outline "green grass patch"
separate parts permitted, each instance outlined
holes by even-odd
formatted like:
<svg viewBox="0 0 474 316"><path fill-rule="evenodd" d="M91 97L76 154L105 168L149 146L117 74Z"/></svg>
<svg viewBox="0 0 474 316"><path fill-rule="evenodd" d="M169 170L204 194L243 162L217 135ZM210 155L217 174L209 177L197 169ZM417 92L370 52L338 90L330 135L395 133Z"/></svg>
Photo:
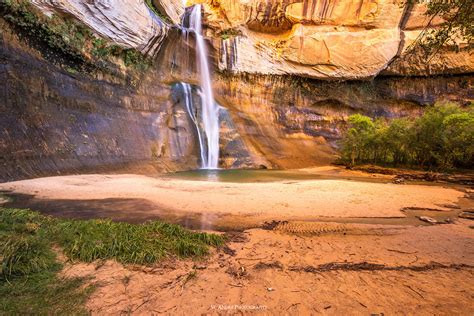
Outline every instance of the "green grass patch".
<svg viewBox="0 0 474 316"><path fill-rule="evenodd" d="M65 253L70 259L88 262L100 259L114 259L122 263L131 264L151 264L170 256L175 256L183 258L190 257L199 257L208 254L209 246L219 246L224 242L221 236L194 232L185 229L180 226L154 221L138 225L118 222L113 222L109 220L88 220L86 221L62 221L50 228L51 236L63 249Z"/></svg>
<svg viewBox="0 0 474 316"><path fill-rule="evenodd" d="M37 213L25 210L7 209L0 208L0 259L1 263L0 278L0 314L16 315L21 314L88 314L83 305L93 288L84 286L84 279L79 278L69 279L62 279L57 275L63 266L56 260L56 256L51 247L51 242L46 235L46 228L51 224L52 220Z"/></svg>
<svg viewBox="0 0 474 316"><path fill-rule="evenodd" d="M125 264L136 264L149 265L169 257L188 258L197 258L208 254L210 247L218 247L224 243L223 237L216 235L190 231L180 226L153 221L142 224L119 223L108 220L65 220L42 215L29 210L0 208L0 314L87 314L83 304L94 289L84 286L84 278L64 279L57 276L63 265L57 260L53 246L59 246L71 261L91 262L95 260L113 259Z"/></svg>
<svg viewBox="0 0 474 316"><path fill-rule="evenodd" d="M84 287L84 279L80 278L63 279L57 276L57 271L52 271L48 270L9 280L9 282L1 281L0 286L0 314L7 315L66 315L89 315L84 306L87 299L93 290L93 287Z"/></svg>

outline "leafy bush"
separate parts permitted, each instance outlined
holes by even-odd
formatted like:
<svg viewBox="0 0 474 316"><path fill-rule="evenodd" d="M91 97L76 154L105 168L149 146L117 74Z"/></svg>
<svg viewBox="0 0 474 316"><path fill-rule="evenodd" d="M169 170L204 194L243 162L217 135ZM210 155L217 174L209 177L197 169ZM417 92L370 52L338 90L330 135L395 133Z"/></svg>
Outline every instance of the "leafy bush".
<svg viewBox="0 0 474 316"><path fill-rule="evenodd" d="M242 32L236 28L229 28L221 31L219 35L220 35L221 39L224 40L234 37L236 37L242 35Z"/></svg>
<svg viewBox="0 0 474 316"><path fill-rule="evenodd" d="M86 28L70 20L66 21L57 16L49 18L44 15L27 1L23 0L8 0L0 2L0 8L4 19L22 30L27 34L44 43L50 48L63 53L71 57L83 60L82 51L84 46L86 34L90 36Z"/></svg>
<svg viewBox="0 0 474 316"><path fill-rule="evenodd" d="M464 108L452 103L439 103L428 108L422 116L412 120L404 118L396 119L389 122L379 119L375 121L368 117L358 114L349 117L349 126L341 142L341 158L343 162L352 164L365 163L400 165L445 169L456 168L473 168L474 164L474 106Z"/></svg>

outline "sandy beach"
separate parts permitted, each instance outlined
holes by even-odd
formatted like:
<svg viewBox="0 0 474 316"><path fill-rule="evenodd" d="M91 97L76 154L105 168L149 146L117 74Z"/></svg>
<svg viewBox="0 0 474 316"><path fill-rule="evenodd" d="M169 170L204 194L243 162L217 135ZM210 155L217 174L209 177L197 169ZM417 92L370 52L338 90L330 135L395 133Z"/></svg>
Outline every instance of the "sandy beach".
<svg viewBox="0 0 474 316"><path fill-rule="evenodd" d="M31 195L38 199L48 200L89 200L112 199L143 199L150 202L147 212L166 212L250 216L256 216L260 218L279 220L318 217L404 217L403 208L422 208L447 210L445 206L455 204L466 194L454 188L413 184L399 185L390 183L338 180L310 180L300 181L296 180L262 183L232 183L197 181L150 177L130 174L120 175L97 175L77 175L41 178L0 184L0 190Z"/></svg>
<svg viewBox="0 0 474 316"><path fill-rule="evenodd" d="M126 174L109 174L77 175L41 178L0 184L0 190L15 199L10 206L29 207L57 216L77 218L106 218L135 222L158 219L184 224L195 223L191 227L210 231L226 227L227 244L200 261L169 259L152 266L123 265L113 261L86 263L66 262L63 277L86 277L97 289L86 304L92 315L131 313L135 315L155 314L209 314L261 312L265 314L416 314L447 314L472 315L474 308L472 301L474 270L474 238L472 221L458 217L459 212L473 207L472 189L466 186L438 184L392 184L390 176L379 176L370 183L367 174L353 173L350 181L345 173L339 178L300 180L296 179L266 182L215 182ZM399 221L412 213L407 209L437 218L444 214L443 220L433 226L412 215L412 221Z"/></svg>

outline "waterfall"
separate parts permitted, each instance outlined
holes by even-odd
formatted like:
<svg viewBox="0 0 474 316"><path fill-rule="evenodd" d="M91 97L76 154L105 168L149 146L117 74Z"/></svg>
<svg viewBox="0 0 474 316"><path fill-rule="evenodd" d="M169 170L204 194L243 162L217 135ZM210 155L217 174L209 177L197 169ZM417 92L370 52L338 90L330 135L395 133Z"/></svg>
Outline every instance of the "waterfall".
<svg viewBox="0 0 474 316"><path fill-rule="evenodd" d="M200 139L202 166L203 169L217 169L219 156L219 122L218 118L219 112L219 108L214 99L211 83L210 70L207 55L207 51L202 33L201 10L201 5L197 4L192 9L189 19L189 29L195 33L196 41L196 59L200 75L201 95L202 123L204 132L205 140ZM199 135L199 124L195 121ZM207 151L204 147L205 143L207 146Z"/></svg>
<svg viewBox="0 0 474 316"><path fill-rule="evenodd" d="M202 132L201 128L200 128L198 119L196 116L192 95L191 85L187 83L181 82L180 85L182 86L185 99L185 105L189 116L193 122L196 128L199 143L202 166L204 167L208 165L206 144L204 144Z"/></svg>

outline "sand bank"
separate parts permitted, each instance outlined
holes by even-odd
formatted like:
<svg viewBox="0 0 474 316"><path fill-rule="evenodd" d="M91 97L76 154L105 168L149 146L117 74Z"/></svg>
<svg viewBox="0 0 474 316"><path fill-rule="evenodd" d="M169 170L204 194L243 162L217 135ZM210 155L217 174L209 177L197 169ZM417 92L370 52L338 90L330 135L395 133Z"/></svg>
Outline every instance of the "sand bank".
<svg viewBox="0 0 474 316"><path fill-rule="evenodd" d="M77 175L41 178L0 184L0 189L23 194L29 194L41 199L93 200L102 199L144 199L156 206L156 210L166 210L172 212L219 214L272 217L277 219L294 218L305 218L325 216L330 217L403 217L402 209L407 207L444 209L444 205L456 203L465 194L457 189L439 186L411 184L400 185L389 183L372 183L364 181L330 180L297 180L263 183L230 183L195 181L165 178L156 178L139 175L126 174L122 175L97 175ZM147 212L155 212L152 208Z"/></svg>

